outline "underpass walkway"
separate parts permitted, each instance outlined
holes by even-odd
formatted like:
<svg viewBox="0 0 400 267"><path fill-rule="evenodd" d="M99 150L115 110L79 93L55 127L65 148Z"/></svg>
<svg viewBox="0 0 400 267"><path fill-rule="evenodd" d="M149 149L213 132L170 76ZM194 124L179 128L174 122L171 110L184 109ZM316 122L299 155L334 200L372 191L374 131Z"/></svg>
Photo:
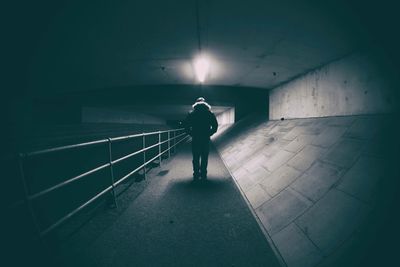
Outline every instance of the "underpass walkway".
<svg viewBox="0 0 400 267"><path fill-rule="evenodd" d="M214 148L211 148L209 157L208 180L196 183L192 181L192 173L190 144L185 144L173 158L162 166L143 192L132 202L122 215L89 246L74 257L70 258L72 266L279 266L277 259L243 198L234 183L228 171Z"/></svg>

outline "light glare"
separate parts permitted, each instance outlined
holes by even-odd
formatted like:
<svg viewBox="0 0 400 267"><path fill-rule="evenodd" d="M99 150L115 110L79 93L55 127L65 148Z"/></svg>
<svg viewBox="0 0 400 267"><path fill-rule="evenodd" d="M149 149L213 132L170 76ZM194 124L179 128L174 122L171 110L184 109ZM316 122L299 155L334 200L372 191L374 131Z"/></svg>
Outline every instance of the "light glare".
<svg viewBox="0 0 400 267"><path fill-rule="evenodd" d="M203 55L200 55L195 59L194 66L196 76L200 83L204 83L205 80L209 72L210 63L209 62L208 58Z"/></svg>

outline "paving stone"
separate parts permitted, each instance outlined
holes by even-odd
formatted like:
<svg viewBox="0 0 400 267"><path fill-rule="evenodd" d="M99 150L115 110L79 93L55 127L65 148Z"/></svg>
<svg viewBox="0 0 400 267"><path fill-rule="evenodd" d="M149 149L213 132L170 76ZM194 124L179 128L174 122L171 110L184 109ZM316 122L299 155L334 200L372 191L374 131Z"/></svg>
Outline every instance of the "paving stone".
<svg viewBox="0 0 400 267"><path fill-rule="evenodd" d="M278 131L282 133L286 133L292 130L295 126L287 126L281 125L283 126L279 126Z"/></svg>
<svg viewBox="0 0 400 267"><path fill-rule="evenodd" d="M282 121L276 121L280 124L278 125L285 126L295 126L296 124L295 120L286 120Z"/></svg>
<svg viewBox="0 0 400 267"><path fill-rule="evenodd" d="M263 167L259 167L255 172L251 174L253 178L256 183L261 183L268 178L271 173Z"/></svg>
<svg viewBox="0 0 400 267"><path fill-rule="evenodd" d="M298 153L291 159L288 161L288 165L292 166L298 170L303 171L307 170L312 164L315 161L324 153L326 152L326 150L322 148L314 146L308 145Z"/></svg>
<svg viewBox="0 0 400 267"><path fill-rule="evenodd" d="M296 225L292 223L279 232L272 236L272 238L276 246L283 258L288 267L311 267L316 265L322 260L323 256L322 254L312 243Z"/></svg>
<svg viewBox="0 0 400 267"><path fill-rule="evenodd" d="M300 151L303 147L311 143L314 138L315 140L316 136L314 135L300 135L297 137L292 141L284 147L285 150L296 153Z"/></svg>
<svg viewBox="0 0 400 267"><path fill-rule="evenodd" d="M244 145L244 147L243 145L238 153L240 153L240 155L251 155L253 154L253 150L248 146L250 145ZM243 156L242 157L243 159Z"/></svg>
<svg viewBox="0 0 400 267"><path fill-rule="evenodd" d="M282 150L281 149L279 146L275 145L267 145L269 146L265 146L261 151L261 153L267 157L268 158L270 158L277 154L277 153Z"/></svg>
<svg viewBox="0 0 400 267"><path fill-rule="evenodd" d="M312 125L315 120L316 119L298 119L297 126L305 126Z"/></svg>
<svg viewBox="0 0 400 267"><path fill-rule="evenodd" d="M295 126L294 124L289 125L280 123L277 125L272 129L271 127L270 132L271 134L271 130L273 134L274 133L279 132L287 134L286 133L292 130Z"/></svg>
<svg viewBox="0 0 400 267"><path fill-rule="evenodd" d="M345 134L346 137L356 138L363 139L371 139L377 131L379 127L377 123L375 118L367 117L360 117L356 119L356 120L347 131Z"/></svg>
<svg viewBox="0 0 400 267"><path fill-rule="evenodd" d="M248 173L241 176L240 179L236 179L236 180L240 187L244 192L248 191L250 188L256 185L256 183L253 178L252 178L250 174L249 175Z"/></svg>
<svg viewBox="0 0 400 267"><path fill-rule="evenodd" d="M275 145L282 149L291 142L290 140L286 140L282 138L277 137L276 139L277 139L275 143Z"/></svg>
<svg viewBox="0 0 400 267"><path fill-rule="evenodd" d="M266 202L255 210L257 214L264 226L271 235L276 233L281 230L288 225L298 216L306 210L311 204L297 195L293 190L286 189L270 200Z"/></svg>
<svg viewBox="0 0 400 267"><path fill-rule="evenodd" d="M333 147L323 158L327 162L335 164L342 167L349 167L353 165L357 158L360 154L364 144L364 142L359 140L353 139L341 138L338 144Z"/></svg>
<svg viewBox="0 0 400 267"><path fill-rule="evenodd" d="M317 119L316 119L313 125L318 126L322 126L327 127L327 126L331 120L332 117L321 117Z"/></svg>
<svg viewBox="0 0 400 267"><path fill-rule="evenodd" d="M228 168L233 169L232 166L233 168L233 166L236 162L237 161L231 158L225 158L224 160L226 165L227 165Z"/></svg>
<svg viewBox="0 0 400 267"><path fill-rule="evenodd" d="M237 145L233 147L230 151L231 155L235 157L236 157L236 154L240 152L240 146L238 143Z"/></svg>
<svg viewBox="0 0 400 267"><path fill-rule="evenodd" d="M279 121L269 121L265 123L263 123L263 125L265 128L269 128L273 127L279 123L281 122Z"/></svg>
<svg viewBox="0 0 400 267"><path fill-rule="evenodd" d="M346 130L346 128L342 127L332 126L328 126L313 140L312 144L315 145L325 147L330 147L337 142L339 138L343 135Z"/></svg>
<svg viewBox="0 0 400 267"><path fill-rule="evenodd" d="M235 158L234 160L229 167L230 167L231 171L234 171L240 168L242 168L243 164L251 157L253 153L242 154L238 153L239 154L235 154Z"/></svg>
<svg viewBox="0 0 400 267"><path fill-rule="evenodd" d="M339 246L359 227L361 222L365 219L368 209L363 203L348 195L335 189L333 189L295 221L303 231L326 256Z"/></svg>
<svg viewBox="0 0 400 267"><path fill-rule="evenodd" d="M307 126L304 131L304 134L314 135L318 135L322 132L324 128L323 126L315 125L310 125L312 126Z"/></svg>
<svg viewBox="0 0 400 267"><path fill-rule="evenodd" d="M295 181L290 187L299 192L315 202L321 198L339 179L341 173L340 169L328 164L320 162L317 162L306 172Z"/></svg>
<svg viewBox="0 0 400 267"><path fill-rule="evenodd" d="M280 130L280 126L273 126L275 127L270 127L272 128L268 129L267 134L269 135L282 134L279 130ZM287 134L285 133L287 132L282 133L284 134Z"/></svg>
<svg viewBox="0 0 400 267"><path fill-rule="evenodd" d="M379 180L383 176L384 172L383 164L384 164L383 160L377 158L369 157L360 157L353 167L344 175L341 182L338 186L339 189L348 193L356 197L365 201L371 201L374 191L375 193L376 186Z"/></svg>
<svg viewBox="0 0 400 267"><path fill-rule="evenodd" d="M271 196L275 196L277 194L292 183L292 182L302 173L289 166L285 165L283 165L265 179L261 184L265 189Z"/></svg>
<svg viewBox="0 0 400 267"><path fill-rule="evenodd" d="M226 155L224 158L225 162L228 163L234 163L232 162L236 161L236 155L234 154L228 154L230 155Z"/></svg>
<svg viewBox="0 0 400 267"><path fill-rule="evenodd" d="M251 147L249 148L255 149L260 148L265 146L267 142L265 141L267 140L258 140L256 141L255 141L247 146Z"/></svg>
<svg viewBox="0 0 400 267"><path fill-rule="evenodd" d="M268 170L272 172L277 169L282 165L286 163L286 162L295 154L284 150L279 150L276 154L270 157L267 161L263 163L263 166Z"/></svg>
<svg viewBox="0 0 400 267"><path fill-rule="evenodd" d="M276 138L272 135L268 135L270 136L266 136L265 145L266 146L270 146L274 144L276 140Z"/></svg>
<svg viewBox="0 0 400 267"><path fill-rule="evenodd" d="M256 184L256 185L252 187L245 192L245 194L253 208L254 209L258 208L261 205L270 199L272 198L268 195L268 194L260 185Z"/></svg>
<svg viewBox="0 0 400 267"><path fill-rule="evenodd" d="M238 180L239 180L247 176L248 174L248 173L245 169L241 168L239 169L238 169L234 171L232 172L234 173L232 173L235 179Z"/></svg>
<svg viewBox="0 0 400 267"><path fill-rule="evenodd" d="M285 140L281 138L277 135L270 135L268 136L267 137L266 143L265 145L269 147L276 146L274 147L280 148L285 146L291 141Z"/></svg>
<svg viewBox="0 0 400 267"><path fill-rule="evenodd" d="M254 156L248 160L242 165L245 169L251 173L253 173L257 171L262 165L264 163L268 160L267 159L264 155L260 153L255 156Z"/></svg>
<svg viewBox="0 0 400 267"><path fill-rule="evenodd" d="M303 134L306 130L306 126L297 126L294 128L289 132L283 136L283 139L290 140L294 140L298 135Z"/></svg>

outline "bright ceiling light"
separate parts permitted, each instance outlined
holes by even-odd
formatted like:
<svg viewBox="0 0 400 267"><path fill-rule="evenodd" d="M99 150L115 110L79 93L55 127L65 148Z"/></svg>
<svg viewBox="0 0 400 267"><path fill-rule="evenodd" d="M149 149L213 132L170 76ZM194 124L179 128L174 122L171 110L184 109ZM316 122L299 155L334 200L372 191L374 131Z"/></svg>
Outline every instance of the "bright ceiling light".
<svg viewBox="0 0 400 267"><path fill-rule="evenodd" d="M208 58L204 55L199 55L194 61L194 68L196 76L200 83L204 83L205 80L209 73L210 66L210 62Z"/></svg>

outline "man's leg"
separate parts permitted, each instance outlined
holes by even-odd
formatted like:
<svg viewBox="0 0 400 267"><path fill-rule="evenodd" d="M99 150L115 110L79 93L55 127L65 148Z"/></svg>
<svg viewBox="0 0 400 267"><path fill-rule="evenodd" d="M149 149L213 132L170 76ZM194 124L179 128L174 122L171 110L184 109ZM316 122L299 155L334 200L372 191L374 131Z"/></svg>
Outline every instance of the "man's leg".
<svg viewBox="0 0 400 267"><path fill-rule="evenodd" d="M209 142L208 140L203 143L201 153L201 176L203 179L207 179L207 170L208 164L209 146Z"/></svg>
<svg viewBox="0 0 400 267"><path fill-rule="evenodd" d="M192 162L193 166L193 177L194 179L198 179L200 175L200 151L201 146L196 142L192 141L192 154L193 158Z"/></svg>

